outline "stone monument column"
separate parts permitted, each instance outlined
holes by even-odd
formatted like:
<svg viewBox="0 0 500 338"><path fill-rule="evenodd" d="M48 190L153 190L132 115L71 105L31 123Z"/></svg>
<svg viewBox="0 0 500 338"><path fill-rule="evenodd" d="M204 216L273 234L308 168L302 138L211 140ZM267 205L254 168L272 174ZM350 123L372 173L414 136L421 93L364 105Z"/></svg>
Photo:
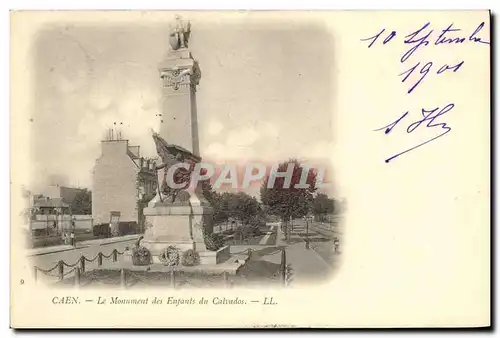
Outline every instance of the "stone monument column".
<svg viewBox="0 0 500 338"><path fill-rule="evenodd" d="M165 59L160 63L159 72L162 89L161 108L162 120L159 136L170 144L182 148L199 157L199 146L196 99L196 89L201 77L200 67L187 48L190 34L190 23L184 24L178 16L176 26L171 30L169 40L170 48ZM206 250L203 233L204 226L210 233L213 227L212 220L212 208L202 195L201 184L192 193L180 194L173 202L159 194L154 198L144 210L147 227L142 244L150 249L153 257L169 245L175 245L182 250L193 249L199 252L203 262L203 254ZM158 181L161 186L165 176L166 167L158 171Z"/></svg>
<svg viewBox="0 0 500 338"><path fill-rule="evenodd" d="M172 143L180 146L199 156L199 145L197 115L196 96L196 87L199 83L201 77L201 73L198 64L193 58L187 47L179 50L173 50L168 53L167 57L161 64L159 70L162 88L162 123L160 127L160 136Z"/></svg>

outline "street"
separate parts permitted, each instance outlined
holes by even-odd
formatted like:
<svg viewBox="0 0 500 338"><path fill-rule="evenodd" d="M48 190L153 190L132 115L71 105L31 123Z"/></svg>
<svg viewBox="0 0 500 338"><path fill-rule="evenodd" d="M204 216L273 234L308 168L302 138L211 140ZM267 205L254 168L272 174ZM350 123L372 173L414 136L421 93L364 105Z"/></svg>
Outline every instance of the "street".
<svg viewBox="0 0 500 338"><path fill-rule="evenodd" d="M339 224L330 225L318 222L313 222L309 221L309 227L308 231L309 235L310 249L314 250L321 258L331 265L335 264L341 251L341 245L338 252L335 253L333 239L337 236L341 241L342 233ZM306 221L303 219L295 219L293 222L292 234L295 235L304 240L306 239Z"/></svg>
<svg viewBox="0 0 500 338"><path fill-rule="evenodd" d="M340 249L335 252L333 240L336 237L342 239L342 230L339 224L334 224L315 222L310 222L307 230L305 219L295 219L293 223L291 237L288 242L283 241L283 235L278 224L268 224L269 228L277 230L279 240L273 241L277 246L286 245L287 263L292 265L294 284L312 280L323 281L329 278L330 273L338 269L341 256L342 240L340 243ZM79 260L82 255L93 262L85 261L85 270L90 271L98 267L97 255L100 251L106 256L111 255L115 249L122 253L128 247L134 246L136 240L133 238L126 241L106 244L96 242L91 246L29 257L29 262L41 269L48 270L56 266L60 260L71 266L64 266L64 278L74 277L73 264L79 263L75 266L80 267ZM39 270L37 274L37 280L45 282L57 282L59 273L57 267L47 275ZM264 254L259 260L278 265L281 261L281 254L272 250L268 254ZM254 250L264 253L262 248L274 246L266 245L271 236L267 233L261 241L254 246ZM101 268L113 268L116 264L111 257L103 258ZM243 250L250 245L237 245L230 251ZM305 238L309 238L309 251L306 247ZM118 263L123 259L123 255L118 255Z"/></svg>

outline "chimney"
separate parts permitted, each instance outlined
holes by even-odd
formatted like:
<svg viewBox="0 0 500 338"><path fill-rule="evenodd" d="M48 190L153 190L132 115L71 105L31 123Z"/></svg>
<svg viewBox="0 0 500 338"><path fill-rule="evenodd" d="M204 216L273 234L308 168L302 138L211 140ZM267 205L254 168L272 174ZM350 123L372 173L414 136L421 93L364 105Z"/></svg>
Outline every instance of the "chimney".
<svg viewBox="0 0 500 338"><path fill-rule="evenodd" d="M102 148L102 154L104 155L108 155L113 156L118 153L120 153L127 154L128 146L128 141L126 140L113 140L109 141L105 141L101 142Z"/></svg>

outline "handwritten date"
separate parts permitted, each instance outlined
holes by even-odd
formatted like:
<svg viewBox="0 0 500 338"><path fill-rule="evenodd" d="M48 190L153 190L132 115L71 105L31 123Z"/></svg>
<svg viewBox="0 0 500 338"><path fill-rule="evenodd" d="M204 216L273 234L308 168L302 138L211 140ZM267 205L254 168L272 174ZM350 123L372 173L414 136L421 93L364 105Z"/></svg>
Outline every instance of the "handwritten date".
<svg viewBox="0 0 500 338"><path fill-rule="evenodd" d="M442 30L432 44L436 46L440 45L461 44L467 42L486 44L490 45L490 42L482 39L479 35L484 27L485 23L481 22L472 33L465 36L451 36L446 34L452 33L461 32L461 29L453 27L453 24ZM431 23L427 22L420 28L409 34L404 37L404 44L412 47L403 54L400 60L401 63L407 61L410 56L420 48L427 46L431 43L434 31L431 27ZM361 39L361 41L370 41L368 48L371 48L383 34L385 31L385 27L382 30L373 36ZM385 34L385 37L381 44L385 45L397 36L397 31L392 31L388 34Z"/></svg>
<svg viewBox="0 0 500 338"><path fill-rule="evenodd" d="M427 46L434 46L456 44L462 44L467 42L481 44L491 44L484 40L479 36L484 27L485 23L481 22L473 31L465 36L459 35L462 29L456 28L452 23L435 35L430 22L426 22L422 27L403 37L403 41L406 46L410 46L410 48L404 52L400 59L400 64L405 64L412 55L418 50ZM449 72L455 73L463 68L465 61L460 60L447 64L437 65L431 61L429 62L417 62L413 65L398 75L402 77L402 82L413 81L406 93L410 94L419 86L429 73L434 73L438 75ZM373 36L361 39L361 41L369 42L368 48L373 47L378 40L382 46L397 38L397 31L386 32L385 27ZM415 77L415 81L411 80ZM418 76L411 76L413 74Z"/></svg>
<svg viewBox="0 0 500 338"><path fill-rule="evenodd" d="M418 62L407 70L398 75L400 76L404 76L402 80L403 84L416 70L416 73L419 73L420 77L409 89L407 93L410 94L422 81L428 74L431 70L435 70L433 62L427 62L425 65L421 66L421 62ZM462 61L454 65L443 64L436 72L437 76L447 71L457 72L461 68L465 61Z"/></svg>

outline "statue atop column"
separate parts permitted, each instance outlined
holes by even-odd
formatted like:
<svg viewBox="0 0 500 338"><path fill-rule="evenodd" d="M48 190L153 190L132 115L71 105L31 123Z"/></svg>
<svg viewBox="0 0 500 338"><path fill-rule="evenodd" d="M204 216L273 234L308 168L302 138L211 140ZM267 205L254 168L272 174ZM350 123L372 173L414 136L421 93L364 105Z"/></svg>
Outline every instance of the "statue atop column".
<svg viewBox="0 0 500 338"><path fill-rule="evenodd" d="M175 25L170 27L171 31L170 30L169 42L173 50L177 50L180 48L187 48L190 34L190 22L184 23L180 16L176 16L176 21Z"/></svg>

